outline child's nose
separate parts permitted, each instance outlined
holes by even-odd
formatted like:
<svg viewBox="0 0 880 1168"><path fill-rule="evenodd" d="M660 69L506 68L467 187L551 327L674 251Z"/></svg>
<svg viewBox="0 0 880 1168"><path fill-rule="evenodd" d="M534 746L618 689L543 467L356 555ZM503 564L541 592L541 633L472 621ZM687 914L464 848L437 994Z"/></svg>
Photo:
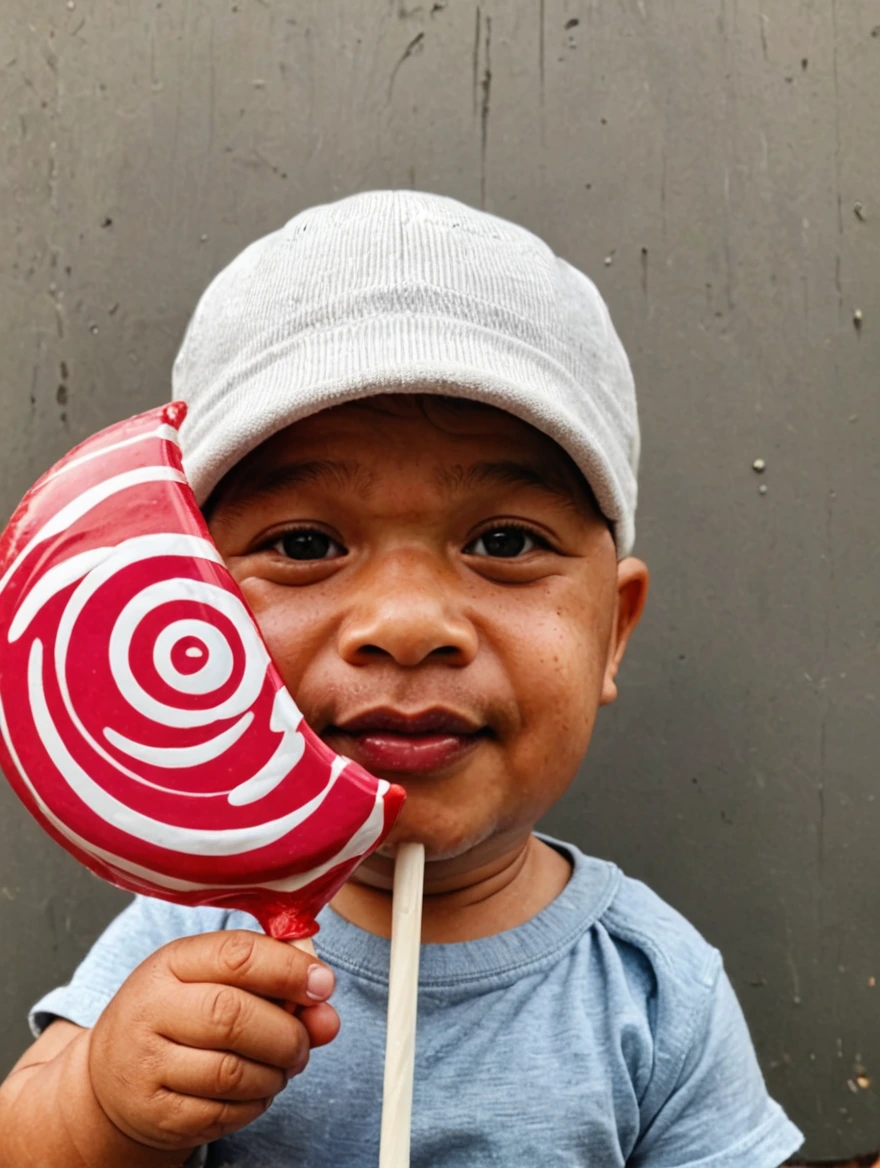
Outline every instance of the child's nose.
<svg viewBox="0 0 880 1168"><path fill-rule="evenodd" d="M454 666L465 666L473 660L478 648L478 634L472 622L457 603L449 583L429 564L407 557L372 573L370 579L359 582L352 607L341 628L338 645L340 656L349 663L360 665L378 657L389 657L401 666L410 667L418 665L432 657Z"/></svg>

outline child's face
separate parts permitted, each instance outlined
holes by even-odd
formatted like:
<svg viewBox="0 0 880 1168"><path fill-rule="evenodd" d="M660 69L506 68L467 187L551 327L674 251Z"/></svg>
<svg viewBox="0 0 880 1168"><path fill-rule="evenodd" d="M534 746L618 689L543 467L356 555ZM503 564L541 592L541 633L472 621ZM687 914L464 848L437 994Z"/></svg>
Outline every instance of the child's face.
<svg viewBox="0 0 880 1168"><path fill-rule="evenodd" d="M613 539L573 464L554 442L527 424L495 408L425 395L388 395L329 409L288 427L240 463L217 491L209 520L214 539L256 616L272 656L310 726L335 750L405 787L409 797L389 842L417 838L434 860L493 850L523 836L566 789L587 749L598 708L616 697L614 678L629 632L639 617L648 582L645 566L633 558L617 562ZM404 721L425 714L424 724Z"/></svg>

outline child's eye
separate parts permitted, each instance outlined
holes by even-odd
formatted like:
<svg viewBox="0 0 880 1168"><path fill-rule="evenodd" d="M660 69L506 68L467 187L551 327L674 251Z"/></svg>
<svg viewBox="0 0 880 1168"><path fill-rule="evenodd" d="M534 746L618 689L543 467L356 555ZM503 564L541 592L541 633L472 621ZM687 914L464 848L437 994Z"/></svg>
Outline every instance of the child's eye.
<svg viewBox="0 0 880 1168"><path fill-rule="evenodd" d="M513 525L505 525L485 531L463 550L467 554L484 555L495 558L516 558L539 547L548 547L547 543L536 533L524 527Z"/></svg>
<svg viewBox="0 0 880 1168"><path fill-rule="evenodd" d="M323 560L334 559L346 554L346 549L331 537L318 529L300 529L286 532L271 545L272 549L292 560L301 561Z"/></svg>

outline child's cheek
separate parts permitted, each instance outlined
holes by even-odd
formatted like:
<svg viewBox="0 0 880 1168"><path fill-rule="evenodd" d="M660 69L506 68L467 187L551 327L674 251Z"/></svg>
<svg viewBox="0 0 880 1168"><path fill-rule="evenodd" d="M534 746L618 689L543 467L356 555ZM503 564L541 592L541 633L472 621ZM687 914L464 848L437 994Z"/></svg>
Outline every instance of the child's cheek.
<svg viewBox="0 0 880 1168"><path fill-rule="evenodd" d="M550 606L532 608L527 620L520 621L520 635L514 637L515 645L510 656L511 667L519 675L517 688L523 703L541 707L543 717L555 709L559 719L567 720L582 707L598 706L610 633L610 622L604 614L579 598L567 595L571 590L566 589Z"/></svg>
<svg viewBox="0 0 880 1168"><path fill-rule="evenodd" d="M286 687L295 696L303 674L319 652L326 635L326 612L310 601L307 590L285 588L254 576L237 580L246 601L256 620L271 657L280 671Z"/></svg>
<svg viewBox="0 0 880 1168"><path fill-rule="evenodd" d="M559 798L572 780L589 745L601 691L605 644L604 623L585 618L584 605L568 604L561 589L538 604L538 595L532 595L528 621L509 620L497 623L494 642L516 697L520 721L513 739L503 744L506 770L517 800L522 800L526 815L540 816Z"/></svg>

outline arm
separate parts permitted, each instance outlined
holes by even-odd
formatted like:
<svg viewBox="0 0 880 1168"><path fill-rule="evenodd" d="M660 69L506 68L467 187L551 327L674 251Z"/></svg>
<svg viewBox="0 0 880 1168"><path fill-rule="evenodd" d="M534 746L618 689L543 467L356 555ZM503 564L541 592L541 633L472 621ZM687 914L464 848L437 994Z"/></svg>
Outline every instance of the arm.
<svg viewBox="0 0 880 1168"><path fill-rule="evenodd" d="M333 987L332 973L301 950L255 933L241 931L205 934L170 942L137 967L125 981L90 1031L59 1020L30 1047L0 1089L0 1163L13 1163L19 1168L138 1168L183 1165L194 1148L244 1126L262 1114L291 1077L306 1066L310 1048L332 1040L339 1026L335 1011L323 1001ZM284 1005L294 1003L296 1015Z"/></svg>
<svg viewBox="0 0 880 1168"><path fill-rule="evenodd" d="M670 1016L657 1064L666 1070L643 1106L643 1131L628 1163L634 1168L655 1168L673 1164L680 1168L739 1168L747 1163L751 1168L775 1168L781 1156L792 1155L803 1142L803 1136L768 1095L740 1005L717 957L713 968L708 970L701 1001L681 999L679 1016Z"/></svg>

